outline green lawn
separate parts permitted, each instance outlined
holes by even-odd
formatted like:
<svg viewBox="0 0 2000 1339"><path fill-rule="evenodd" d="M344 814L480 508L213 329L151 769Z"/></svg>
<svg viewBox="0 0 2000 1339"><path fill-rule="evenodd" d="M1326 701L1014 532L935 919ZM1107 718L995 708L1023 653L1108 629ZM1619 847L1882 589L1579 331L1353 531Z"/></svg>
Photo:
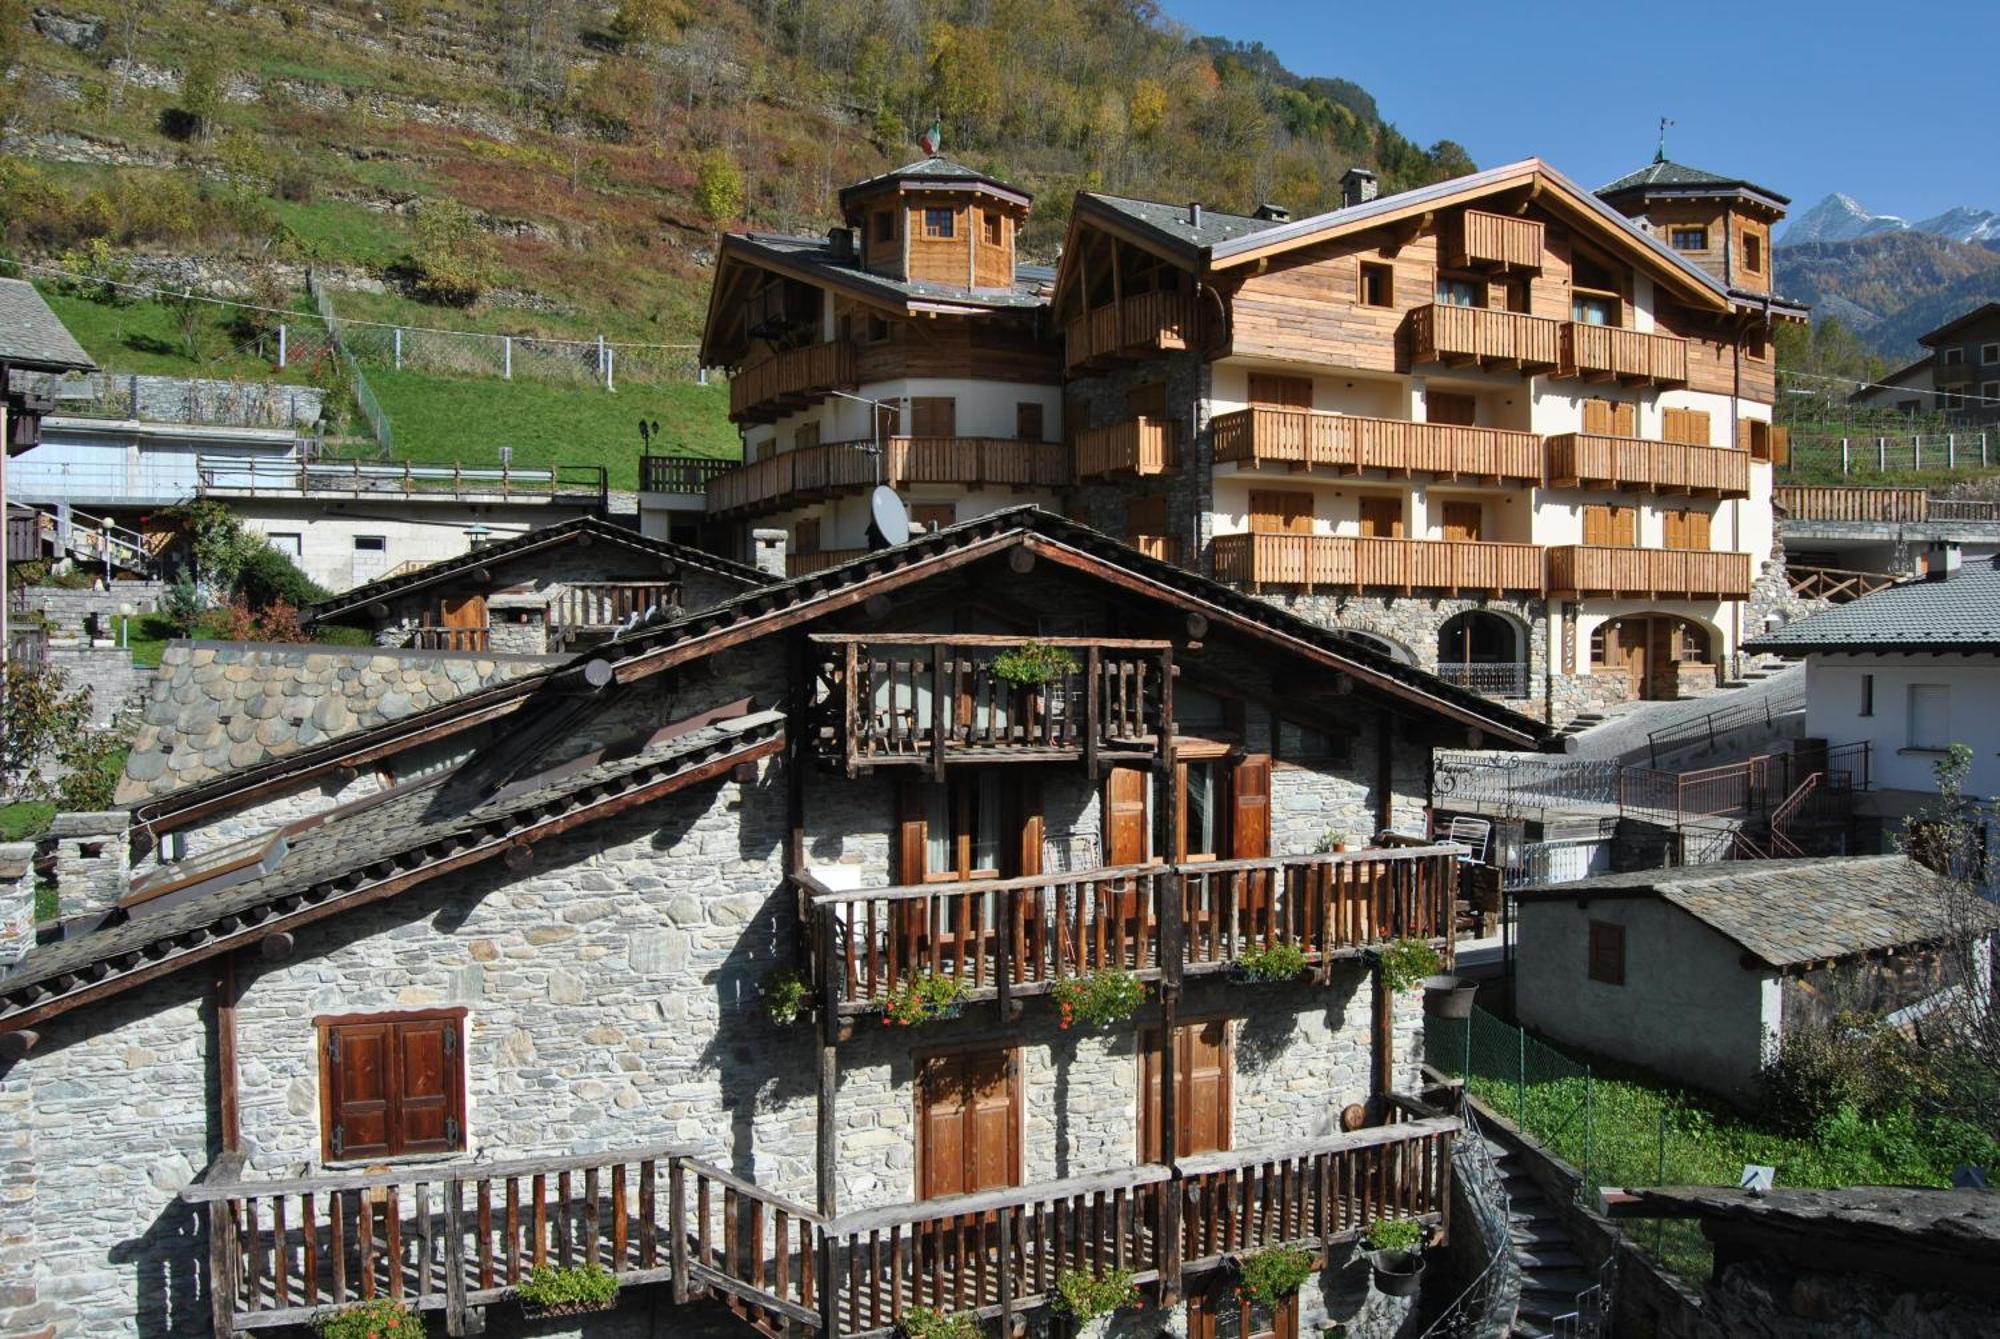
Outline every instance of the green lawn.
<svg viewBox="0 0 2000 1339"><path fill-rule="evenodd" d="M635 489L642 444L636 427L641 417L661 422L665 446L652 452L734 459L740 456L740 442L727 417L727 387L683 383L627 386L616 392L487 378L447 378L410 372L372 369L365 374L393 424L397 456L421 463L498 464L498 447L511 446L515 465L585 464L605 466L611 488Z"/></svg>
<svg viewBox="0 0 2000 1339"><path fill-rule="evenodd" d="M296 367L277 372L270 358L258 353L230 326L238 314L234 309L203 304L192 350L174 314L160 303L149 300L114 306L42 288L42 293L54 313L100 365L117 372L181 376L303 382L304 370Z"/></svg>
<svg viewBox="0 0 2000 1339"><path fill-rule="evenodd" d="M12 842L24 840L47 827L57 809L53 802L33 801L20 801L0 807L0 842Z"/></svg>

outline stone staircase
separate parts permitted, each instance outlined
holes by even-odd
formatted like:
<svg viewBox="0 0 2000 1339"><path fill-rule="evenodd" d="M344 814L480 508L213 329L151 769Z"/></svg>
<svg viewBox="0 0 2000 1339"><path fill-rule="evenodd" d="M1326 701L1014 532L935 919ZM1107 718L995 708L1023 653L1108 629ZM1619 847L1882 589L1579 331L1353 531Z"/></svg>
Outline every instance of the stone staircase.
<svg viewBox="0 0 2000 1339"><path fill-rule="evenodd" d="M1511 1334L1522 1339L1546 1339L1559 1333L1564 1335L1596 1332L1574 1323L1580 1312L1590 1310L1579 1301L1600 1282L1588 1263L1576 1253L1569 1237L1535 1181L1518 1166L1518 1157L1499 1142L1487 1139L1487 1149L1507 1193L1513 1256L1522 1274L1519 1301Z"/></svg>

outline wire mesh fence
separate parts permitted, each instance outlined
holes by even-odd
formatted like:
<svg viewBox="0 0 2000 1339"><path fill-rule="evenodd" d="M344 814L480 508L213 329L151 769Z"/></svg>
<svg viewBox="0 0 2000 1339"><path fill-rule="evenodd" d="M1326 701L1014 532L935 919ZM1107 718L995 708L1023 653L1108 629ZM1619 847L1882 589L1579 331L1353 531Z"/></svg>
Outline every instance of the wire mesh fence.
<svg viewBox="0 0 2000 1339"><path fill-rule="evenodd" d="M346 346L342 324L324 287L319 283L316 275L308 273L308 287L322 318L333 348L350 376L356 401L384 458L388 457L394 450L393 428L387 414L366 378L357 360Z"/></svg>
<svg viewBox="0 0 2000 1339"><path fill-rule="evenodd" d="M1793 435L1784 473L1838 474L1844 476L1925 471L1970 472L2000 467L2000 436L1989 430L1971 428L1924 433L1905 430L1876 432L1864 430L1845 434Z"/></svg>
<svg viewBox="0 0 2000 1339"><path fill-rule="evenodd" d="M364 323L337 318L341 346L358 362L372 368L404 370L451 377L485 377L614 390L621 384L654 384L705 380L697 348L691 345L652 345L597 339L578 340ZM323 299L323 312L333 304Z"/></svg>

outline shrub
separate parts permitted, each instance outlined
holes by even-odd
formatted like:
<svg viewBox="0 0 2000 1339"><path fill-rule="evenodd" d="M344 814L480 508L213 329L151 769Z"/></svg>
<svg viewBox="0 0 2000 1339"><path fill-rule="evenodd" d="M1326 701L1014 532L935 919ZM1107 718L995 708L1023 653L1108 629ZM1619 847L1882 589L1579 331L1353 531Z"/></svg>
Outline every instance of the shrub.
<svg viewBox="0 0 2000 1339"><path fill-rule="evenodd" d="M1145 1001L1144 983L1120 968L1106 968L1078 977L1066 977L1057 981L1052 992L1060 1010L1059 1027L1066 1030L1079 1020L1088 1025L1101 1026L1132 1016Z"/></svg>
<svg viewBox="0 0 2000 1339"><path fill-rule="evenodd" d="M414 1309L391 1299L377 1298L345 1307L321 1317L313 1323L315 1330L322 1339L406 1339L420 1339L424 1334L423 1322Z"/></svg>
<svg viewBox="0 0 2000 1339"><path fill-rule="evenodd" d="M1366 1239L1369 1250L1415 1252L1422 1248L1426 1234L1423 1224L1416 1219L1377 1219L1371 1224Z"/></svg>
<svg viewBox="0 0 2000 1339"><path fill-rule="evenodd" d="M1827 1023L1788 1028L1761 1076L1765 1108L1778 1128L1799 1136L1820 1134L1843 1111L1871 1119L1888 1116L1927 1096L1934 1086L1925 1059L1916 1044L1894 1027L1873 1015L1842 1013Z"/></svg>
<svg viewBox="0 0 2000 1339"><path fill-rule="evenodd" d="M697 204L710 221L717 224L727 223L742 217L746 200L746 190L741 170L724 150L714 149L703 154L697 168L696 195Z"/></svg>
<svg viewBox="0 0 2000 1339"><path fill-rule="evenodd" d="M1032 640L1002 652L992 662L991 671L994 677L1010 683L1030 686L1041 685L1077 672L1080 667L1078 660L1068 649Z"/></svg>
<svg viewBox="0 0 2000 1339"><path fill-rule="evenodd" d="M610 1306L615 1300L619 1287L617 1276L610 1270L600 1265L587 1263L568 1267L560 1267L544 1264L533 1267L518 1287L518 1296L525 1303L548 1310L572 1308L602 1308Z"/></svg>
<svg viewBox="0 0 2000 1339"><path fill-rule="evenodd" d="M1258 1252L1243 1259L1240 1265L1239 1290L1244 1299L1254 1305L1273 1307L1297 1292L1312 1272L1312 1256L1300 1247L1278 1246Z"/></svg>
<svg viewBox="0 0 2000 1339"><path fill-rule="evenodd" d="M1403 937L1380 950L1379 958L1384 982L1392 992L1400 992L1411 988L1427 977L1438 973L1443 965L1436 951L1424 940Z"/></svg>
<svg viewBox="0 0 2000 1339"><path fill-rule="evenodd" d="M798 972L788 969L774 972L767 976L761 988L766 1011L772 1022L780 1026L788 1026L798 1018L806 1002L808 987L806 980Z"/></svg>
<svg viewBox="0 0 2000 1339"><path fill-rule="evenodd" d="M191 569L183 568L164 592L159 608L161 615L177 635L185 636L191 633L208 609L197 586Z"/></svg>
<svg viewBox="0 0 2000 1339"><path fill-rule="evenodd" d="M926 971L890 991L883 1000L884 1024L894 1026L911 1026L942 1017L955 1016L966 992L964 984L957 977L941 976Z"/></svg>
<svg viewBox="0 0 2000 1339"><path fill-rule="evenodd" d="M1237 965L1241 976L1253 981L1276 982L1293 980L1306 970L1308 963L1306 953L1294 943L1284 941L1265 947L1254 946L1239 953Z"/></svg>
<svg viewBox="0 0 2000 1339"><path fill-rule="evenodd" d="M237 572L234 584L235 594L254 609L264 609L282 603L295 609L307 606L327 598L327 592L299 569L290 556L265 542L247 552Z"/></svg>
<svg viewBox="0 0 2000 1339"><path fill-rule="evenodd" d="M59 668L34 666L11 659L5 664L4 691L0 691L0 795L45 801L56 793L44 774L43 763L53 757L69 771L72 755L87 767L95 762L91 754L78 752L90 736L92 690L86 685L72 692L68 675Z"/></svg>
<svg viewBox="0 0 2000 1339"><path fill-rule="evenodd" d="M61 810L69 812L96 812L111 809L130 748L129 740L115 730L85 731L59 749L59 760L65 771L57 785L57 804Z"/></svg>
<svg viewBox="0 0 2000 1339"><path fill-rule="evenodd" d="M1141 1295L1130 1270L1114 1269L1099 1277L1086 1270L1062 1270L1058 1276L1055 1309L1080 1322L1107 1315L1117 1310L1138 1305Z"/></svg>
<svg viewBox="0 0 2000 1339"><path fill-rule="evenodd" d="M415 242L407 262L413 287L419 296L431 301L459 306L472 305L491 283L497 262L497 248L471 209L452 198L425 200L417 210L414 222Z"/></svg>
<svg viewBox="0 0 2000 1339"><path fill-rule="evenodd" d="M976 1320L961 1314L946 1315L928 1307L915 1306L905 1310L898 1324L899 1333L906 1339L981 1339L981 1333Z"/></svg>

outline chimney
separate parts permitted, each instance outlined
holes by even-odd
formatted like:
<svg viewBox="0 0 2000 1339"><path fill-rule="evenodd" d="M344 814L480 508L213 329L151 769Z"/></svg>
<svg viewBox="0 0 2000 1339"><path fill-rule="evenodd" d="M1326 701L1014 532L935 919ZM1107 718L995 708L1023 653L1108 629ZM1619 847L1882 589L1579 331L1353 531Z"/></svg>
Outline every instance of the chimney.
<svg viewBox="0 0 2000 1339"><path fill-rule="evenodd" d="M1960 546L1953 542L1940 541L1931 543L1927 551L1926 581L1944 581L1953 578L1960 572L1962 559Z"/></svg>
<svg viewBox="0 0 2000 1339"><path fill-rule="evenodd" d="M784 579L787 575L787 554L788 532L780 528L757 528L752 533L753 548L752 563L757 569L777 579Z"/></svg>
<svg viewBox="0 0 2000 1339"><path fill-rule="evenodd" d="M1202 222L1202 207L1199 201L1189 203L1187 213L1187 223L1190 228L1200 229Z"/></svg>
<svg viewBox="0 0 2000 1339"><path fill-rule="evenodd" d="M35 942L33 903L36 879L33 868L35 846L33 842L0 843L0 971L8 970Z"/></svg>
<svg viewBox="0 0 2000 1339"><path fill-rule="evenodd" d="M1352 207L1372 201L1377 198L1379 191L1378 179L1374 172L1358 167L1351 167L1340 178L1342 193L1343 207Z"/></svg>
<svg viewBox="0 0 2000 1339"><path fill-rule="evenodd" d="M1285 222L1290 220L1291 216L1289 209L1275 203L1262 203L1257 206L1254 212L1254 217L1260 220L1276 222Z"/></svg>
<svg viewBox="0 0 2000 1339"><path fill-rule="evenodd" d="M854 230L843 226L829 229L826 237L834 261L852 261L855 256Z"/></svg>
<svg viewBox="0 0 2000 1339"><path fill-rule="evenodd" d="M66 920L79 916L101 916L114 910L130 890L129 811L116 811L57 813L48 831L56 847L56 891L59 914Z"/></svg>

